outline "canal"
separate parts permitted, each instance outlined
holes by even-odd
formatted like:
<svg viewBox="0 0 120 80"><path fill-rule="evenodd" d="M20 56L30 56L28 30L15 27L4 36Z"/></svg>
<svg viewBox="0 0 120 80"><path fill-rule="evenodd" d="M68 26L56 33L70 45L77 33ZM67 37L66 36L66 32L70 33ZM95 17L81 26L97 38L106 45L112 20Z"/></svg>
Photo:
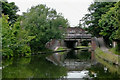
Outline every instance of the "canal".
<svg viewBox="0 0 120 80"><path fill-rule="evenodd" d="M36 78L43 79L60 80L64 79L65 80L93 80L91 79L98 80L108 80L109 77L109 80L119 80L120 76L120 67L109 63L103 60L94 54L93 54L94 52L91 53L89 50L68 50L70 51L55 53L51 54L47 54L35 55L28 58L13 58L5 60L2 61L2 78L21 78L26 80L27 79L32 80L30 79Z"/></svg>

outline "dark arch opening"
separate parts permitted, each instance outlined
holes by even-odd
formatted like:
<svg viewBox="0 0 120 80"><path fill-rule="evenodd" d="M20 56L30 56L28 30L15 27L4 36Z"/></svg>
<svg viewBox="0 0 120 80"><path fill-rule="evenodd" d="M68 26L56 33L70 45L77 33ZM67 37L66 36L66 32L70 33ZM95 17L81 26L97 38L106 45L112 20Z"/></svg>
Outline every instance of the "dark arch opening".
<svg viewBox="0 0 120 80"><path fill-rule="evenodd" d="M69 48L75 48L75 46L77 41L63 41L65 42L65 46Z"/></svg>

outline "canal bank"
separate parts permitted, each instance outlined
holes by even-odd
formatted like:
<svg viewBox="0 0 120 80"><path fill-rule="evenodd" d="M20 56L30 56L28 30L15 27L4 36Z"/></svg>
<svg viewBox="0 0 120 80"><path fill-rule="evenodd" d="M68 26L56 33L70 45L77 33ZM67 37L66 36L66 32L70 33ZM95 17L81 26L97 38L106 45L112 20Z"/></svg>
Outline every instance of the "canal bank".
<svg viewBox="0 0 120 80"><path fill-rule="evenodd" d="M12 58L11 60L7 60L3 61L3 66L4 68L2 69L3 73L3 78L25 78L29 79L36 78L42 79L41 78L49 80L50 79L65 79L69 80L73 79L75 80L76 78L79 80L93 80L91 79L98 80L103 80L105 77L105 80L109 79L114 80L119 80L119 76L120 76L119 72L117 72L117 68L115 67L111 68L111 64L109 63L107 64L101 60L96 57L97 58L93 57L92 58L92 54L89 49L87 51L86 49L84 50L80 48L80 49L75 50L73 49L62 52L59 51L64 49L66 48L56 47L55 51L54 53L48 52L48 54L36 55L34 55L28 58ZM113 66L115 66L114 64ZM107 72L106 70L107 68ZM93 54L94 56L94 53Z"/></svg>
<svg viewBox="0 0 120 80"><path fill-rule="evenodd" d="M105 60L100 57L101 56L96 55L96 60L102 64L106 66L106 68L108 68L110 71L111 72L120 74L120 66L119 66L112 64ZM107 70L108 69L106 69L106 70Z"/></svg>
<svg viewBox="0 0 120 80"><path fill-rule="evenodd" d="M97 42L96 43L100 45L98 46L97 47L95 51L96 55L98 56L105 61L109 62L110 63L115 65L119 65L120 66L119 60L120 62L120 56L115 54L110 51L109 50L105 45L103 38L97 38Z"/></svg>
<svg viewBox="0 0 120 80"><path fill-rule="evenodd" d="M102 63L98 62L95 62L98 60L94 60L94 62L91 57L91 52L90 54L89 50L84 50L78 49L80 50L71 50L62 54L60 53L62 52L50 54L49 55L45 54L41 55L34 55L28 58L12 58L9 60L3 60L3 68L4 66L3 70L2 68L3 78L23 78L30 79L37 78L41 79L41 78L49 80L50 79L57 79L55 78L62 80L60 79L64 79L68 80L70 79L87 80L85 79L89 80L93 79L95 80L99 80L100 77L103 80L102 78L110 78L114 80L120 80L118 79L114 79L115 77L117 78L119 77L119 73L112 72L112 71L108 68L107 72L105 72L104 68L108 67ZM53 62L46 60L46 56L47 57L51 58L52 61L56 62L57 65L53 64ZM108 64L110 65L109 62Z"/></svg>
<svg viewBox="0 0 120 80"><path fill-rule="evenodd" d="M119 60L120 60L118 56L112 54L106 53L99 48L98 47L95 51L95 54L105 61L106 61L110 63L115 65L119 65L120 67Z"/></svg>

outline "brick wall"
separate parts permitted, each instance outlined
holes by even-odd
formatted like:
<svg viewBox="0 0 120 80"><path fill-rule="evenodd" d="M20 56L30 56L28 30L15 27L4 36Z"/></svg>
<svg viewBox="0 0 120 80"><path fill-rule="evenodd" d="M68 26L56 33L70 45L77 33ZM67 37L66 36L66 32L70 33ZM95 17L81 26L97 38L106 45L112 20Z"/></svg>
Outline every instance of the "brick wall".
<svg viewBox="0 0 120 80"><path fill-rule="evenodd" d="M97 46L96 47L96 43L93 37L91 40L91 46L93 50L95 50Z"/></svg>

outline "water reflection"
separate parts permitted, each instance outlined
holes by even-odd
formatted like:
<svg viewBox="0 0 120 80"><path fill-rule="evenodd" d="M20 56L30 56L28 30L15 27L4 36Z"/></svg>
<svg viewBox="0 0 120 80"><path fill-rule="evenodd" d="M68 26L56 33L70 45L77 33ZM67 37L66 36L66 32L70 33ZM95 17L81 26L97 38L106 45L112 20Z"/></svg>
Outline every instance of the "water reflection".
<svg viewBox="0 0 120 80"><path fill-rule="evenodd" d="M30 58L18 58L16 59L12 58L8 60L3 60L3 68L2 73L3 73L2 77L5 78L40 78L52 78L52 79L53 80L53 78L61 78L65 78L65 80L69 80L71 78L79 78L78 80L81 78L83 78L83 80L88 80L92 78L95 80L99 80L99 78L105 78L104 80L108 80L107 78L111 78L109 79L115 78L117 78L113 80L117 80L119 78L120 74L119 67L110 64L102 60L98 57L96 55L96 61L94 57L94 52L92 52L92 53L87 50L71 50L67 52L57 53L55 53L48 56L49 55L39 55L33 56Z"/></svg>
<svg viewBox="0 0 120 80"><path fill-rule="evenodd" d="M70 71L68 72L66 77L64 78L87 78L88 77L89 79L88 72L90 71L84 70L82 71Z"/></svg>
<svg viewBox="0 0 120 80"><path fill-rule="evenodd" d="M22 58L14 59L12 64L9 64L11 65L5 67L2 72L3 73L2 77L5 78L61 78L59 77L63 76L67 75L67 71L66 68L65 68L61 66L57 66L53 64L50 62L46 61L45 57L43 56L34 56L30 58ZM3 66L5 66L4 63Z"/></svg>
<svg viewBox="0 0 120 80"><path fill-rule="evenodd" d="M99 63L95 64L97 65L90 66L92 67L87 70L89 70L89 74L91 78L94 78L94 80L104 79L105 80L109 80L107 79L114 80L119 80L120 76L119 78L120 75L115 72L116 73L111 73L108 68L103 65ZM98 68L98 66L99 66L99 67Z"/></svg>

